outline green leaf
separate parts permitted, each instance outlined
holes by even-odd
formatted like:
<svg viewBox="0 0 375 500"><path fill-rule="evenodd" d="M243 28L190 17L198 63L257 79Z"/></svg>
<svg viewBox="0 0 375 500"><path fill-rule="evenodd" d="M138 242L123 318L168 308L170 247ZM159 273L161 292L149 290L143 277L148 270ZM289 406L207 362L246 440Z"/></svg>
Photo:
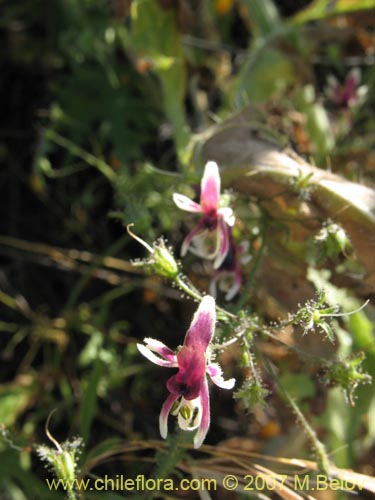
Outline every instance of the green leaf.
<svg viewBox="0 0 375 500"><path fill-rule="evenodd" d="M250 102L263 103L276 94L281 93L290 84L294 82L294 70L292 65L290 59L277 50L271 49L266 49L264 46L254 47L239 75L236 87L236 93L239 99L243 98L244 93Z"/></svg>
<svg viewBox="0 0 375 500"><path fill-rule="evenodd" d="M35 382L31 377L28 377L23 380L0 385L0 422L6 426L12 426L15 422L19 414L23 412L35 398L38 388Z"/></svg>
<svg viewBox="0 0 375 500"><path fill-rule="evenodd" d="M153 474L153 478L164 479L170 476L177 464L181 459L186 451L186 449L184 445L192 443L194 433L187 431L178 430L175 434L169 434L167 440L168 450L159 450L156 454L155 460L156 462L155 469Z"/></svg>
<svg viewBox="0 0 375 500"><path fill-rule="evenodd" d="M274 32L281 24L281 20L277 9L272 0L241 0L246 6L248 10L251 20L255 27L256 34L260 36L265 36L269 34Z"/></svg>
<svg viewBox="0 0 375 500"><path fill-rule="evenodd" d="M316 0L309 4L307 8L297 13L294 18L294 22L303 23L345 13L357 12L364 10L374 10L374 4L373 0L338 0L334 1L328 0Z"/></svg>
<svg viewBox="0 0 375 500"><path fill-rule="evenodd" d="M5 491L11 492L12 491L16 492L18 488L24 493L27 499L59 500L63 500L67 497L58 491L50 491L44 481L38 480L34 474L21 467L19 456L14 450L6 450L0 453L0 461L1 465L0 470L0 492L3 493ZM21 495L6 497L13 500L22 498Z"/></svg>
<svg viewBox="0 0 375 500"><path fill-rule="evenodd" d="M131 38L131 44L140 56L145 56L154 63L154 68L160 79L163 91L164 103L164 109L172 125L179 156L182 162L184 158L184 151L190 138L184 108L184 102L186 82L185 68L183 62L184 57L176 20L174 9L162 9L155 0L137 0L132 3L131 14L132 21Z"/></svg>
<svg viewBox="0 0 375 500"><path fill-rule="evenodd" d="M102 364L100 360L101 359L97 359L94 365L86 387L84 388L83 397L80 409L80 434L82 437L84 442L87 443L90 435L90 430L93 419L95 414L97 399L97 391L102 372Z"/></svg>
<svg viewBox="0 0 375 500"><path fill-rule="evenodd" d="M123 441L121 439L117 438L110 438L103 441L90 450L85 458L86 462L90 460L90 461L101 456L102 455L107 453L108 452L112 451L120 446Z"/></svg>
<svg viewBox="0 0 375 500"><path fill-rule="evenodd" d="M348 315L348 320L349 326L353 334L355 346L374 356L375 356L375 341L374 328L373 324L367 317L363 310L349 316ZM373 373L375 376L375 367Z"/></svg>
<svg viewBox="0 0 375 500"><path fill-rule="evenodd" d="M313 143L318 162L322 161L324 162L328 153L332 150L335 144L334 137L332 131L332 127L325 109L316 99L315 92L312 85L307 85L298 92L297 99L298 104L306 117L306 127L310 138Z"/></svg>
<svg viewBox="0 0 375 500"><path fill-rule="evenodd" d="M330 325L324 321L322 321L318 323L320 328L324 331L328 338L331 343L334 343L335 341L335 335Z"/></svg>

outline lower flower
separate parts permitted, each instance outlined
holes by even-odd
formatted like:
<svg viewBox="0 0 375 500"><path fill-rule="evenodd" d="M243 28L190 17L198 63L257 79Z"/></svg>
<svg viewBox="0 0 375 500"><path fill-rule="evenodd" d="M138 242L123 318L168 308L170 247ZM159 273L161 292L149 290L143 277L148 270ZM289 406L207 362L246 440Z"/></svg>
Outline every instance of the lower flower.
<svg viewBox="0 0 375 500"><path fill-rule="evenodd" d="M210 425L210 407L207 374L218 387L229 389L234 388L235 379L224 381L220 365L210 362L209 346L214 334L216 316L214 299L210 296L204 296L194 316L185 338L183 346L175 353L158 340L148 338L144 339L144 344L137 344L139 351L151 361L160 366L172 368L178 368L178 372L167 381L167 387L170 393L162 407L159 420L161 437L166 438L168 433L168 420L169 414L177 416L179 427L187 432L197 430L194 440L194 448L200 447L204 440Z"/></svg>

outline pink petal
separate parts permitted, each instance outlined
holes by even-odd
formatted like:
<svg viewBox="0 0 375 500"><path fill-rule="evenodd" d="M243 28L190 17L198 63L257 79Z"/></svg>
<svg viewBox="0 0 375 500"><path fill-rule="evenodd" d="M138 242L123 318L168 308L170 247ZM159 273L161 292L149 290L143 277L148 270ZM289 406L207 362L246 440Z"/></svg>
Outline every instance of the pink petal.
<svg viewBox="0 0 375 500"><path fill-rule="evenodd" d="M186 196L178 193L174 193L173 196L173 200L176 205L181 209L190 212L198 213L203 211L200 205L192 200Z"/></svg>
<svg viewBox="0 0 375 500"><path fill-rule="evenodd" d="M149 338L145 338L144 341L148 348L153 351L158 353L159 354L165 359L174 363L178 362L177 361L177 358L175 353L163 343L160 341L155 339Z"/></svg>
<svg viewBox="0 0 375 500"><path fill-rule="evenodd" d="M157 356L146 346L138 343L137 346L138 349L141 353L144 356L152 362L160 366L167 367L176 367L177 365L177 361L168 360L162 359Z"/></svg>
<svg viewBox="0 0 375 500"><path fill-rule="evenodd" d="M175 401L178 399L179 395L171 394L170 394L164 403L161 410L159 418L159 427L161 436L165 439L167 437L168 431L168 417L172 407Z"/></svg>
<svg viewBox="0 0 375 500"><path fill-rule="evenodd" d="M206 366L206 355L205 348L199 343L192 345L184 345L177 355L178 365L179 370L177 374L172 376L167 382L167 389L173 394L183 395L186 400L195 400L199 395L202 378L205 378Z"/></svg>
<svg viewBox="0 0 375 500"><path fill-rule="evenodd" d="M230 244L229 235L229 229L227 225L223 219L219 219L218 230L217 228L218 238L218 250L216 258L213 264L214 269L218 269L224 261L229 249Z"/></svg>
<svg viewBox="0 0 375 500"><path fill-rule="evenodd" d="M201 182L201 197L200 204L203 212L205 213L216 212L219 206L220 188L220 178L218 166L215 162L211 161L206 164L205 168Z"/></svg>
<svg viewBox="0 0 375 500"><path fill-rule="evenodd" d="M219 387L225 389L231 389L234 387L235 383L235 379L233 378L225 381L223 378L221 366L216 363L213 363L208 366L207 367L207 372L209 375L213 383Z"/></svg>
<svg viewBox="0 0 375 500"><path fill-rule="evenodd" d="M206 295L202 300L197 310L194 315L193 320L185 337L184 346L192 346L196 349L199 349L205 352L214 334L216 316L215 301L213 297Z"/></svg>
<svg viewBox="0 0 375 500"><path fill-rule="evenodd" d="M200 402L202 410L202 415L200 425L198 430L194 438L194 448L199 448L202 444L205 438L209 428L210 424L210 407L208 387L206 376L202 381L200 396Z"/></svg>

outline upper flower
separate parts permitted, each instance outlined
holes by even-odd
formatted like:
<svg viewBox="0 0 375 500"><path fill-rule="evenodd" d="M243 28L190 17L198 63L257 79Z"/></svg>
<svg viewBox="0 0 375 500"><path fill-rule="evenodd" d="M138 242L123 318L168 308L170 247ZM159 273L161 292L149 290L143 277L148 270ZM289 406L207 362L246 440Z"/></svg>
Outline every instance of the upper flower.
<svg viewBox="0 0 375 500"><path fill-rule="evenodd" d="M201 192L199 204L184 195L176 193L173 194L173 199L176 205L181 209L190 212L203 214L197 225L186 237L183 242L180 255L184 256L188 250L203 258L214 259L214 268L218 268L225 258L229 249L229 226L233 226L235 219L232 209L228 207L220 207L220 176L217 164L211 161L206 164L203 176L201 182Z"/></svg>
<svg viewBox="0 0 375 500"><path fill-rule="evenodd" d="M167 422L169 413L178 416L179 426L184 430L198 430L194 438L194 447L198 448L204 440L210 424L210 412L207 374L216 385L222 388L229 389L234 387L235 379L224 381L219 364L210 362L209 346L214 334L216 316L214 299L210 296L204 296L194 316L189 329L186 334L183 346L174 352L158 340L148 338L144 339L144 344L137 344L139 351L152 362L161 366L172 368L178 368L178 372L167 381L167 388L170 393L162 407L159 421L161 437L166 438L168 430Z"/></svg>

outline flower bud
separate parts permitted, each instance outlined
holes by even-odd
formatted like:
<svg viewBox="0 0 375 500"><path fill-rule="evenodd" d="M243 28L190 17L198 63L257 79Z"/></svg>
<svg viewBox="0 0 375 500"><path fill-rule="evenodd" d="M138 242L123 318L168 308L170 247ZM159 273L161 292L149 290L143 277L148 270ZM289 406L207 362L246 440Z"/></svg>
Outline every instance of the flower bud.
<svg viewBox="0 0 375 500"><path fill-rule="evenodd" d="M165 243L163 239L159 239L153 246L154 251L150 259L150 263L154 271L160 276L172 279L176 278L178 274L178 265L174 258L172 253L170 249L166 247Z"/></svg>
<svg viewBox="0 0 375 500"><path fill-rule="evenodd" d="M177 276L179 271L177 262L175 260L171 249L166 246L163 237L154 242L152 247L147 243L130 231L132 224L128 224L127 230L131 237L133 238L143 245L150 253L149 259L137 261L133 262L133 265L146 268L149 272L153 272L160 276L174 280Z"/></svg>
<svg viewBox="0 0 375 500"><path fill-rule="evenodd" d="M48 463L52 468L57 478L67 481L68 483L72 485L76 476L77 462L82 442L81 438L77 438L70 441L67 441L61 444L56 442L56 449L41 445L37 447L37 452L40 458Z"/></svg>

